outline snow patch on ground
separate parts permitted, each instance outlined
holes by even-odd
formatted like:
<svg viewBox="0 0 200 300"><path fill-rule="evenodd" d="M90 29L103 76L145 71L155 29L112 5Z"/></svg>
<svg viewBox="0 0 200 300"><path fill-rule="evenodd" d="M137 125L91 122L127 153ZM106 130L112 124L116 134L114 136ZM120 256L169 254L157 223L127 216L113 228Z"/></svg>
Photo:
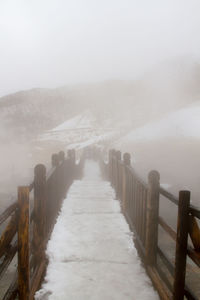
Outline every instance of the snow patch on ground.
<svg viewBox="0 0 200 300"><path fill-rule="evenodd" d="M113 138L117 135L119 135L120 129L111 127L111 120L106 120L103 124L97 121L95 116L93 115L91 111L88 110L72 118L67 120L55 128L41 135L39 138L40 141L53 141L60 142L64 143L67 148L81 149L88 146L99 143L103 143Z"/></svg>
<svg viewBox="0 0 200 300"><path fill-rule="evenodd" d="M146 125L132 131L122 139L120 140L120 144L127 143L134 141L140 141L144 140L146 141L155 139L159 139L165 137L185 137L200 138L200 105L198 101L198 104L194 105L190 107L184 108L169 114L164 118L158 121L150 123Z"/></svg>
<svg viewBox="0 0 200 300"><path fill-rule="evenodd" d="M96 121L95 118L89 110L88 110L83 113L76 116L75 117L68 120L58 126L51 131L57 131L74 129L87 128L91 128L93 127L93 123Z"/></svg>
<svg viewBox="0 0 200 300"><path fill-rule="evenodd" d="M109 183L102 180L98 164L92 161L87 161L85 167L85 173L82 181L75 181L68 192L68 196L64 201L61 212L59 216L47 248L47 255L49 259L49 263L45 280L40 291L36 293L35 299L61 300L71 299L72 300L134 300L155 300L159 298L152 285L141 264L132 240L132 234L129 227L120 211L119 201L115 200L115 193Z"/></svg>

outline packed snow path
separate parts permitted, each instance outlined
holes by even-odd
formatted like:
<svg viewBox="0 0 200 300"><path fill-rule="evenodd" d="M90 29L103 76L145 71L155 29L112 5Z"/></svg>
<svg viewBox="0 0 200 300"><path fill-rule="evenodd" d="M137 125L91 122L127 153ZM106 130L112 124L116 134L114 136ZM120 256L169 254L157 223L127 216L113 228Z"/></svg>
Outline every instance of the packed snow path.
<svg viewBox="0 0 200 300"><path fill-rule="evenodd" d="M62 300L141 300L158 299L157 293L154 290L141 264L132 240L132 234L120 210L119 202L115 199L115 195L113 190L109 183L101 179L99 167L96 162L87 160L85 166L83 180L74 182L69 191L64 203L48 245L47 252L49 263L45 280L40 291L37 292L35 299Z"/></svg>

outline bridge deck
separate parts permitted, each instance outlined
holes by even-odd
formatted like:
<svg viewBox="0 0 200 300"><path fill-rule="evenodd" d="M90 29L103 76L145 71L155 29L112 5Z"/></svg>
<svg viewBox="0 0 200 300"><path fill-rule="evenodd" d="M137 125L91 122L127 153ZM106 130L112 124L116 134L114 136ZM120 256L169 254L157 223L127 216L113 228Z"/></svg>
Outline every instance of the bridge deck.
<svg viewBox="0 0 200 300"><path fill-rule="evenodd" d="M53 231L51 239L48 244L47 254L49 258L49 263L45 280L40 291L37 292L36 299L61 300L113 300L131 300L138 299L143 300L158 299L157 293L154 290L142 266L141 265L132 241L132 235L126 222L120 211L119 202L115 200L114 192L109 183L102 180L100 174L98 164L93 161L86 161L83 180L74 182L69 191L67 197L64 201L61 212Z"/></svg>

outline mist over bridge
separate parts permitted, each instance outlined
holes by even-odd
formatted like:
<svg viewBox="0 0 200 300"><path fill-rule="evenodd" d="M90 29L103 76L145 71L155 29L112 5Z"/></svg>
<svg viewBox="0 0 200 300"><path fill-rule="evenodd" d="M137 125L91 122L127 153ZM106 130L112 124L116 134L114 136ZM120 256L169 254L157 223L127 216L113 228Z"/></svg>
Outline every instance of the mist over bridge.
<svg viewBox="0 0 200 300"><path fill-rule="evenodd" d="M153 170L149 175L149 182L145 183L136 174L131 166L130 155L125 153L122 161L120 152L110 151L106 163L101 152L96 148L85 151L77 161L74 150L70 150L66 159L63 151L52 156L52 168L47 174L44 165L37 165L35 169L35 177L33 183L27 187L19 187L18 202L9 207L1 217L1 224L12 214L11 220L3 233L1 252L3 258L2 273L16 252L18 253L18 271L3 299L15 299L19 294L19 299L33 299L36 291L36 299L78 299L99 299L103 297L109 299L134 299L134 297L142 299L154 299L158 297L151 286L148 278L140 264L132 239L132 230L136 247L143 260L146 269L161 299L183 299L184 295L189 298L197 292L185 283L186 257L187 253L198 266L198 225L195 218L199 218L199 211L189 204L189 192L182 191L178 199L159 186L159 173ZM163 195L179 207L177 233L158 215L159 195ZM158 228L159 224L176 242L176 253L174 266L158 244ZM160 258L169 270L170 277L159 262ZM187 244L188 233L193 243L193 248ZM4 255L10 245L9 256ZM123 213L130 227L126 224ZM60 209L59 217L56 221ZM15 235L17 231L17 240Z"/></svg>

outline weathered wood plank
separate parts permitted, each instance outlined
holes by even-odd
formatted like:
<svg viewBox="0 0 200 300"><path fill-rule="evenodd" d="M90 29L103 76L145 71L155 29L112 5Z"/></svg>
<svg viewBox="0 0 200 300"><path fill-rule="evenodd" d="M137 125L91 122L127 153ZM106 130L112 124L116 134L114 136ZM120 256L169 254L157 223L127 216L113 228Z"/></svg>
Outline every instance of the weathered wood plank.
<svg viewBox="0 0 200 300"><path fill-rule="evenodd" d="M17 231L17 215L15 212L11 219L9 223L3 232L0 239L0 257L2 257L5 253L11 242Z"/></svg>
<svg viewBox="0 0 200 300"><path fill-rule="evenodd" d="M200 251L200 230L197 222L195 218L195 217L190 215L189 218L189 232L194 248L196 251Z"/></svg>
<svg viewBox="0 0 200 300"><path fill-rule="evenodd" d="M37 265L37 261L41 261L39 260L44 256L44 252L41 248L40 246L45 238L46 234L46 180L46 169L44 165L40 164L39 164L35 167L34 172L34 213L33 234L33 241L32 243L33 247L32 251L34 255L35 259L35 265Z"/></svg>
<svg viewBox="0 0 200 300"><path fill-rule="evenodd" d="M161 299L164 300L170 300L172 299L172 295L161 279L157 271L154 267L148 266L147 267L147 271L155 287L158 292Z"/></svg>
<svg viewBox="0 0 200 300"><path fill-rule="evenodd" d="M166 223L162 217L159 217L159 223L164 230L169 234L172 239L176 242L177 235L175 231Z"/></svg>
<svg viewBox="0 0 200 300"><path fill-rule="evenodd" d="M187 243L189 227L189 214L190 196L190 192L188 191L180 191L179 194L178 218L177 223L177 237L176 246L175 267L174 280L173 295L173 299L176 300L183 300L184 298L184 291L185 281L186 267L187 247Z"/></svg>
<svg viewBox="0 0 200 300"><path fill-rule="evenodd" d="M190 212L191 214L199 219L200 219L200 209L199 209L196 207L192 205L190 205Z"/></svg>
<svg viewBox="0 0 200 300"><path fill-rule="evenodd" d="M0 216L0 225L16 210L17 206L17 202L14 203L7 208Z"/></svg>
<svg viewBox="0 0 200 300"><path fill-rule="evenodd" d="M29 300L33 300L34 298L34 296L36 292L39 288L44 275L45 269L46 269L46 265L47 263L45 259L44 259L38 266L35 271L33 275L32 281L31 284L30 296Z"/></svg>
<svg viewBox="0 0 200 300"><path fill-rule="evenodd" d="M195 262L196 264L200 269L200 252L198 252L193 249L189 246L188 247L187 252L189 257L193 260L194 264Z"/></svg>
<svg viewBox="0 0 200 300"><path fill-rule="evenodd" d="M177 205L178 205L179 201L177 197L172 194L164 189L165 188L160 187L159 190L160 194L167 198L169 200L173 203Z"/></svg>
<svg viewBox="0 0 200 300"><path fill-rule="evenodd" d="M159 184L160 177L159 173L156 171L150 171L148 179L149 179L149 183L147 199L147 212L146 233L146 241L145 245L146 251L146 260L147 264L152 265L152 266L156 264L157 249L158 239L158 228L159 206L159 190L160 182Z"/></svg>
<svg viewBox="0 0 200 300"><path fill-rule="evenodd" d="M17 241L16 241L13 246L10 247L6 253L5 257L3 261L0 266L0 281L6 271L9 265L17 252Z"/></svg>
<svg viewBox="0 0 200 300"><path fill-rule="evenodd" d="M17 271L14 275L13 279L9 287L2 300L15 300L18 294L18 276ZM18 299L21 300L21 298Z"/></svg>
<svg viewBox="0 0 200 300"><path fill-rule="evenodd" d="M19 211L18 234L18 279L19 295L19 299L22 300L29 300L30 271L29 260L29 187L18 187L18 199Z"/></svg>

